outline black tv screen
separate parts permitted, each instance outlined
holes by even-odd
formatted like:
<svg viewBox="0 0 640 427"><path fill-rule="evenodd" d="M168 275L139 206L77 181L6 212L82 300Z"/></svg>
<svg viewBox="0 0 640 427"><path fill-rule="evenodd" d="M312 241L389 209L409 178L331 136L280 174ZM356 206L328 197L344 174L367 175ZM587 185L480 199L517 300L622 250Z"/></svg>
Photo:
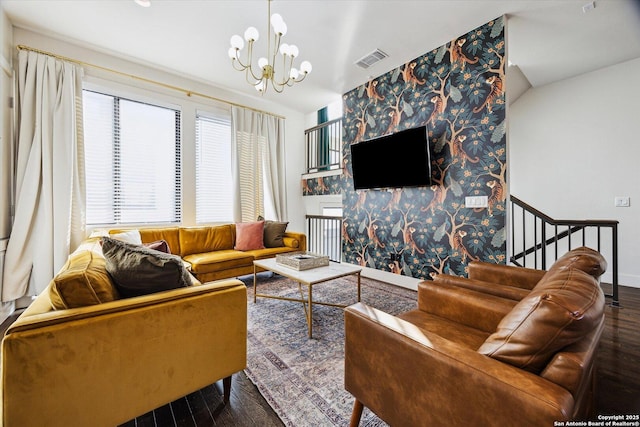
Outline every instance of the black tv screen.
<svg viewBox="0 0 640 427"><path fill-rule="evenodd" d="M350 147L351 153L352 171L355 189L366 189L425 186L431 185L431 166L430 153L426 126L421 126L353 144Z"/></svg>

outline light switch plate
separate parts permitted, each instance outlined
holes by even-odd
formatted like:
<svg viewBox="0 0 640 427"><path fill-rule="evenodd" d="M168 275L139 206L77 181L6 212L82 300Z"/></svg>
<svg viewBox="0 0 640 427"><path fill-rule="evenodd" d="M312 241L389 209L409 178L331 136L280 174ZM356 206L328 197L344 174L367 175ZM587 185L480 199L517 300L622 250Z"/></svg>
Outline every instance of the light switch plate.
<svg viewBox="0 0 640 427"><path fill-rule="evenodd" d="M465 206L468 208L484 208L488 207L488 197L486 196L469 196L465 197Z"/></svg>
<svg viewBox="0 0 640 427"><path fill-rule="evenodd" d="M630 205L630 198L626 196L616 196L614 199L614 206L617 207L629 207Z"/></svg>

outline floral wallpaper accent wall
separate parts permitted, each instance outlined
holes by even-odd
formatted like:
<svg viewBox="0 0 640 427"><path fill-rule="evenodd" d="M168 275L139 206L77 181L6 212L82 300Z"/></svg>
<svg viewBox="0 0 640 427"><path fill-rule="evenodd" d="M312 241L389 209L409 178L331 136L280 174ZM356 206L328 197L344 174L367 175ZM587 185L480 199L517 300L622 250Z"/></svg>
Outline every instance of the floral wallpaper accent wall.
<svg viewBox="0 0 640 427"><path fill-rule="evenodd" d="M343 153L346 166L340 181L343 198L343 258L346 262L418 278L428 278L436 273L466 275L466 265L472 260L504 263L506 256L505 229L506 170L505 103L505 52L504 17L500 17L343 95ZM399 188L382 190L354 190L350 162L350 144L386 134L427 124L430 143L432 166L432 187ZM465 196L488 196L488 208L469 208L465 206Z"/></svg>

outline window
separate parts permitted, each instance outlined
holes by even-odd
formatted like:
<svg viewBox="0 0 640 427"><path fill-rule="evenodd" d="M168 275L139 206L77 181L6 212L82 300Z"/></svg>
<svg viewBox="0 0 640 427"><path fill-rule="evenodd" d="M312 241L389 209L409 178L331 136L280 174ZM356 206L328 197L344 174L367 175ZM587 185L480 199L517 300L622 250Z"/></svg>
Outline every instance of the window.
<svg viewBox="0 0 640 427"><path fill-rule="evenodd" d="M83 90L85 160L87 205L87 224L179 223L181 219L180 130L180 111L130 100L110 95Z"/></svg>
<svg viewBox="0 0 640 427"><path fill-rule="evenodd" d="M196 120L196 223L233 222L231 174L231 136L230 117L223 115L210 116L198 113Z"/></svg>

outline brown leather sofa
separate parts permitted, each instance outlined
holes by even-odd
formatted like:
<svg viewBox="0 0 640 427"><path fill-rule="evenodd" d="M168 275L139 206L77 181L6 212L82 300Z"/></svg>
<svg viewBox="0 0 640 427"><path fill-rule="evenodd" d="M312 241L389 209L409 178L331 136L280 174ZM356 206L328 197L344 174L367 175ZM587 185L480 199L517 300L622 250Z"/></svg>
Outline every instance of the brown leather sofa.
<svg viewBox="0 0 640 427"><path fill-rule="evenodd" d="M470 279L444 275L418 285L418 308L395 317L360 303L347 308L345 314L345 388L356 398L351 425L358 426L363 407L368 408L389 424L395 426L505 426L551 426L557 421L589 418L592 410L596 353L604 322L604 296L597 280L607 267L599 253L587 248L579 248L566 254L546 272L484 263L470 263Z"/></svg>

